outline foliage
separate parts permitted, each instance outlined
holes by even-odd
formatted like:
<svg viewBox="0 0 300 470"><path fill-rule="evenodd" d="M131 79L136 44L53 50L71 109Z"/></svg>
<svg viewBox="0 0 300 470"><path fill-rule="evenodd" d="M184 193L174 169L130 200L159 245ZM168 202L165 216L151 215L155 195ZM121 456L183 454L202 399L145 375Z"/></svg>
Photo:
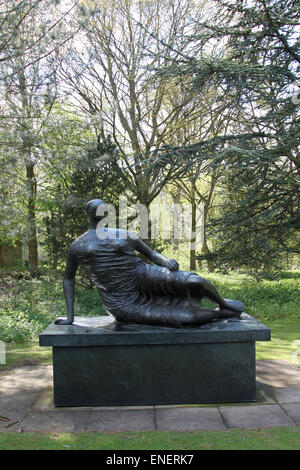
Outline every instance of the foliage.
<svg viewBox="0 0 300 470"><path fill-rule="evenodd" d="M0 3L1 26L0 41L0 60L2 67L0 75L0 108L1 112L0 127L1 140L0 167L4 174L0 179L1 185L1 200L5 210L4 215L7 220L9 229L5 235L8 239L14 236L20 236L27 242L29 254L29 270L37 275L38 267L37 214L38 210L37 194L38 190L38 182L37 168L45 158L45 144L48 120L54 103L58 96L57 75L59 60L58 50L69 40L71 34L66 20L74 6L66 10L58 0L10 0ZM11 221L18 209L17 220ZM21 223L20 211L24 217Z"/></svg>
<svg viewBox="0 0 300 470"><path fill-rule="evenodd" d="M202 22L203 32L197 36L186 36L185 41L203 50L200 58L191 55L181 60L170 60L169 66L157 70L158 75L177 76L179 81L186 76L193 77L193 86L200 94L207 90L208 83L216 88L220 100L227 99L227 113L235 112L235 120L219 136L185 147L185 152L190 152L197 159L206 161L208 165L223 172L220 189L225 197L220 212L220 216L211 222L209 235L216 238L216 250L212 259L223 268L246 267L257 275L276 266L280 268L279 259L285 254L300 252L299 239L300 216L299 195L299 100L294 93L299 74L299 40L295 31L299 25L299 5L297 1L258 0L254 2L214 2L215 6L207 20Z"/></svg>
<svg viewBox="0 0 300 470"><path fill-rule="evenodd" d="M158 2L75 0L67 3L56 0L0 0L0 60L2 67L0 74L0 171L2 221L0 243L14 243L18 238L28 242L30 270L34 273L38 260L38 243L43 242L51 267L60 267L70 242L87 228L83 207L88 198L101 197L115 204L120 194L126 194L132 203L141 202L148 208L166 186L174 184L188 190L191 205L201 201L206 211L202 259L225 271L242 268L259 278L267 272L282 270L284 258L300 254L299 239L299 97L296 92L299 75L299 2L295 0L256 0L251 2L174 0ZM203 175L213 178L208 191L202 184ZM101 142L89 144L95 135L101 135Z"/></svg>
<svg viewBox="0 0 300 470"><path fill-rule="evenodd" d="M224 275L215 273L203 274L203 276L210 280L217 288L223 297L231 299L238 299L243 302L246 313L261 321L280 319L299 319L300 287L300 274L297 270L291 272L282 272L278 279L264 279L259 283L255 282L248 274L234 272L229 275Z"/></svg>
<svg viewBox="0 0 300 470"><path fill-rule="evenodd" d="M96 2L92 0L82 3L78 15L79 24L85 21L82 31L82 44L73 43L62 63L62 75L68 88L75 94L81 110L94 117L98 133L106 134L110 133L117 144L122 157L120 162L124 180L126 179L126 195L134 203L142 203L148 208L168 182L176 177L176 171L181 163L174 158L163 166L157 164L159 159L155 149L181 139L191 141L195 132L198 136L200 127L196 122L202 112L202 106L193 90L177 84L175 80L163 77L154 84L152 71L147 68L148 64L157 65L165 63L169 50L192 26L195 33L199 30L196 22L191 23L188 17L201 18L202 12L202 2L196 3L191 0L165 0L157 2L119 0L109 3L104 1ZM158 44L153 34L160 32L164 37L164 43ZM150 29L151 34L145 34L144 30L145 26ZM156 162L155 166L150 164L151 156ZM185 49L183 42L178 57ZM151 59L147 56L151 50Z"/></svg>
<svg viewBox="0 0 300 470"><path fill-rule="evenodd" d="M97 142L89 144L77 157L72 160L72 166L69 170L67 180L59 182L53 189L51 199L47 201L48 214L44 219L47 231L43 242L48 255L50 267L56 268L66 261L67 251L71 243L80 235L88 229L88 220L85 211L85 205L89 200L99 198L111 204L117 204L119 196L123 193L125 189L119 165L120 156L116 146L111 140L109 135L102 141L99 137Z"/></svg>
<svg viewBox="0 0 300 470"><path fill-rule="evenodd" d="M286 262L291 261L299 252L299 221L298 217L299 205L298 193L299 189L298 177L288 161L274 159L272 149L259 150L258 145L242 155L233 149L228 150L229 157L223 177L219 181L221 185L219 192L224 191L218 209L207 225L207 231L215 243L215 250L211 257L217 267L224 271L231 269L245 269L258 280L265 275L275 274L284 268Z"/></svg>
<svg viewBox="0 0 300 470"><path fill-rule="evenodd" d="M27 59L23 65L27 66L31 65L34 61L39 61L41 57L38 53L39 47L47 47L43 54L48 56L58 48L67 38L61 36L58 42L53 40L57 39L61 32L62 24L67 18L74 6L69 5L69 10L60 9L60 0L0 0L0 6L1 29L0 32L0 63L5 66L11 61L24 56L24 52L27 53ZM44 12L50 13L54 8L58 14L56 17L48 18L47 22L37 24L36 34L26 35L23 34L29 19L40 17ZM1 74L1 79L5 74L6 70L2 67ZM22 42L17 41L22 37Z"/></svg>
<svg viewBox="0 0 300 470"><path fill-rule="evenodd" d="M0 278L0 339L9 342L22 342L32 339L58 316L66 316L66 310L62 284L62 276L44 274L38 279L30 279L20 271L12 272L3 271ZM217 274L200 273L211 281L225 298L240 299L244 304L247 313L262 321L293 319L299 319L300 288L300 277L298 272L284 273L279 281L266 280L258 284L252 280L249 276L235 273L230 276L225 276ZM97 289L87 289L77 284L75 299L75 316L88 316L105 314ZM209 306L208 300L203 304Z"/></svg>
<svg viewBox="0 0 300 470"><path fill-rule="evenodd" d="M43 275L38 279L27 279L20 271L11 273L4 271L0 278L0 339L6 342L23 342L32 339L59 316L66 316L66 310L62 284L62 279L54 276ZM76 286L76 292L75 311L78 316L98 315L105 314L98 292L94 289L89 291L80 286Z"/></svg>

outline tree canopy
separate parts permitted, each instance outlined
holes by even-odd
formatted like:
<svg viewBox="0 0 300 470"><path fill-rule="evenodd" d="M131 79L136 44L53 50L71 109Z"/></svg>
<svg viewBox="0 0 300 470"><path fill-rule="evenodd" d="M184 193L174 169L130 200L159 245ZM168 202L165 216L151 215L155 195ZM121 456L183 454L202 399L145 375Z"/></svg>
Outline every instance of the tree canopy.
<svg viewBox="0 0 300 470"><path fill-rule="evenodd" d="M202 49L201 57L188 56L180 60L173 58L165 69L157 70L158 75L165 74L182 80L186 76L192 77L193 88L201 93L212 85L217 91L218 99L227 102L228 112L236 111L236 119L232 120L224 133L223 128L218 136L185 148L186 152L193 154L195 159L204 159L211 168L221 168L223 173L222 186L226 196L218 217L210 222L210 234L218 239L217 248L212 256L222 266L250 266L263 269L277 266L276 262L282 253L299 253L299 229L300 225L299 186L300 155L299 150L299 101L296 93L299 76L299 1L288 1L259 0L251 2L215 2L215 13L201 23L203 29L200 35L187 36L185 40Z"/></svg>
<svg viewBox="0 0 300 470"><path fill-rule="evenodd" d="M299 192L300 162L299 144L300 20L298 0L195 1L191 0L119 0L110 3L105 0L74 0L66 3L58 0L9 0L0 2L0 132L1 202L3 214L1 242L13 242L19 238L26 240L29 251L29 265L33 275L38 269L38 244L44 247L54 266L58 265L70 240L85 228L84 204L88 198L100 197L116 203L120 195L126 195L131 203L142 203L148 208L165 191L175 191L195 208L195 204L204 206L203 247L198 253L190 249L191 269L195 269L195 259L207 259L210 267L225 269L245 268L256 274L281 268L283 260L300 254L299 234L300 222Z"/></svg>

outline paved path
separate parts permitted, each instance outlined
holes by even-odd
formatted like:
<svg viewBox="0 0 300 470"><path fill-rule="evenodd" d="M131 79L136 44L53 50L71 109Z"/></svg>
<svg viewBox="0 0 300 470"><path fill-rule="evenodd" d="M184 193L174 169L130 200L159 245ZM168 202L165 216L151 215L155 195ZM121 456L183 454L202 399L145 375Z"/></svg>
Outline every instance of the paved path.
<svg viewBox="0 0 300 470"><path fill-rule="evenodd" d="M125 407L104 407L54 408L53 403L52 380L52 365L25 366L0 374L0 431L33 431L56 432L60 431L71 432L91 431L108 432L161 430L182 431L207 430L226 430L234 428L253 429L281 426L293 426L300 425L300 370L285 360L271 361L257 361L257 402L248 404L208 405Z"/></svg>

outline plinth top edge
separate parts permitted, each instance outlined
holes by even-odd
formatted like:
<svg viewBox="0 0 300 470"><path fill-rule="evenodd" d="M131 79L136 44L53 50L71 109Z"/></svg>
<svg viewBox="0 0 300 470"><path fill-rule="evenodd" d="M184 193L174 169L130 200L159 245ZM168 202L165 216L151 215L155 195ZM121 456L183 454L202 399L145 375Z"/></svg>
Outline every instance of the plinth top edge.
<svg viewBox="0 0 300 470"><path fill-rule="evenodd" d="M209 343L228 342L263 341L270 341L270 329L246 313L242 313L241 318L232 318L217 321L203 325L186 328L178 328L159 326L128 323L128 324L116 322L112 316L80 317L75 317L73 325L60 325L50 324L39 336L40 342L40 346L50 346L65 347L69 346L124 345L171 344Z"/></svg>

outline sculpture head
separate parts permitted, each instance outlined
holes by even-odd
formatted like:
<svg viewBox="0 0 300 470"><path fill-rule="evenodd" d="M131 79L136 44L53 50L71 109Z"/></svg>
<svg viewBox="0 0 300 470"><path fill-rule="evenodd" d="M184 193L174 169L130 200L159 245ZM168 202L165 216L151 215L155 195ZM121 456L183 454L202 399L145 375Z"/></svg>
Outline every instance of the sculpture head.
<svg viewBox="0 0 300 470"><path fill-rule="evenodd" d="M106 205L106 203L101 199L93 199L86 204L86 211L90 218L91 219L99 221L104 217L104 213L103 215L97 215L97 210L100 205Z"/></svg>

